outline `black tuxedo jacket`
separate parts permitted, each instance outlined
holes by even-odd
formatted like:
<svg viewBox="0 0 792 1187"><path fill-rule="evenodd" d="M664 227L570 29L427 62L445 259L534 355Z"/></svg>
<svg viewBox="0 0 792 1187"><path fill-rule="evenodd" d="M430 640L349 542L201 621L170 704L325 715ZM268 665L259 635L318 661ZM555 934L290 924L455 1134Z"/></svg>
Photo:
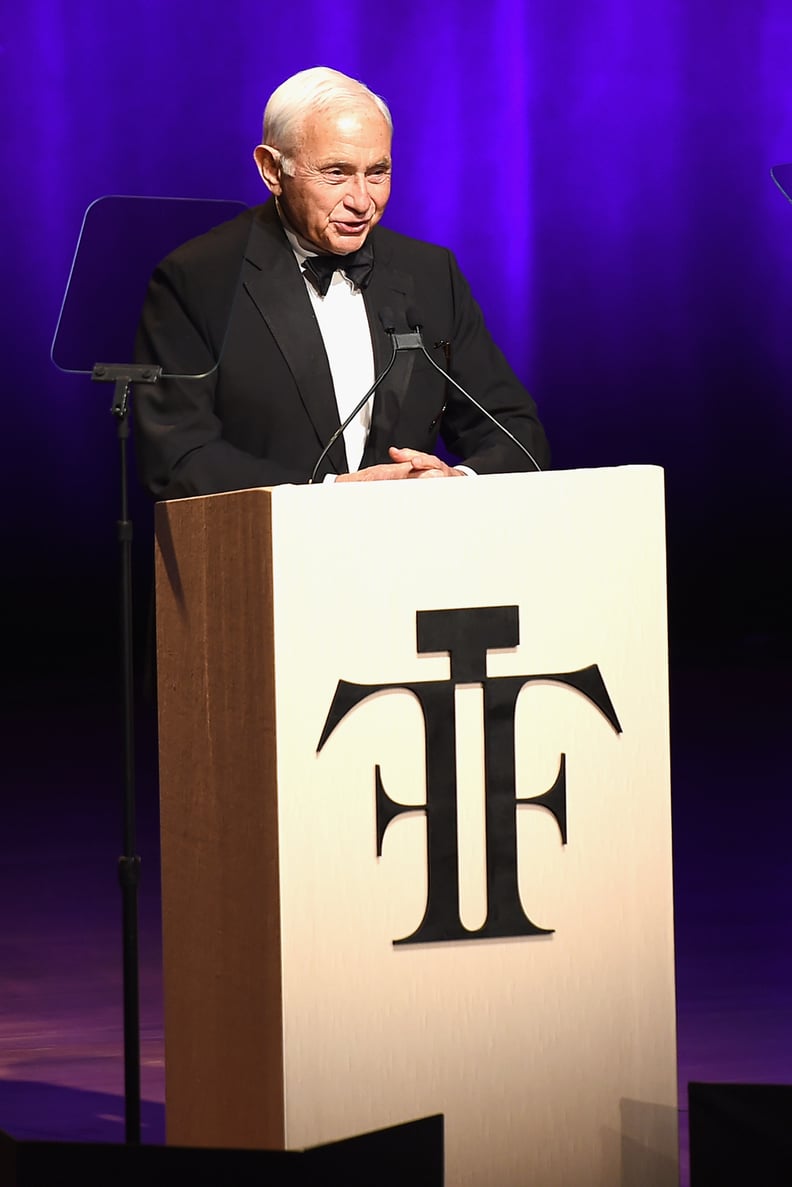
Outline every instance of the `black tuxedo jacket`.
<svg viewBox="0 0 792 1187"><path fill-rule="evenodd" d="M138 335L137 359L160 364L171 378L136 387L133 402L138 467L143 482L158 499L307 481L320 454L340 422L323 342L301 271L271 201L182 246L159 266L151 281ZM393 311L398 331L407 331L406 311L412 307L420 314L425 344L442 367L450 353L450 374L531 451L541 469L548 463L547 443L533 402L488 334L480 313L450 251L376 227L370 235L376 264L364 295L378 375L390 358L391 344L378 315L384 308ZM415 351L402 352L375 397L370 432L360 468L387 461L391 444L436 453L438 433L451 455L482 474L534 468L528 458ZM334 445L317 476L348 471L342 436Z"/></svg>

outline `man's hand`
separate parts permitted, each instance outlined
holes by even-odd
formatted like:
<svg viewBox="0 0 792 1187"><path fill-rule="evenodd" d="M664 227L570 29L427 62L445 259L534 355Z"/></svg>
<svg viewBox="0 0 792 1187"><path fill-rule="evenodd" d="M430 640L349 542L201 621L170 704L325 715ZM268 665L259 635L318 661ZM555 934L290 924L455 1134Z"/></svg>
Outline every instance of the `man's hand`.
<svg viewBox="0 0 792 1187"><path fill-rule="evenodd" d="M411 478L465 477L463 472L448 465L438 457L407 448L390 447L389 454L393 461L399 464L409 463L410 469L404 477Z"/></svg>
<svg viewBox="0 0 792 1187"><path fill-rule="evenodd" d="M394 480L406 478L411 476L410 472L412 468L409 462L381 464L359 470L355 472L340 474L335 479L335 483L348 482L364 482Z"/></svg>
<svg viewBox="0 0 792 1187"><path fill-rule="evenodd" d="M393 462L378 465L338 476L335 482L361 482L406 479L417 479L465 476L463 472L448 466L445 462L434 456L414 450L392 447L388 450Z"/></svg>

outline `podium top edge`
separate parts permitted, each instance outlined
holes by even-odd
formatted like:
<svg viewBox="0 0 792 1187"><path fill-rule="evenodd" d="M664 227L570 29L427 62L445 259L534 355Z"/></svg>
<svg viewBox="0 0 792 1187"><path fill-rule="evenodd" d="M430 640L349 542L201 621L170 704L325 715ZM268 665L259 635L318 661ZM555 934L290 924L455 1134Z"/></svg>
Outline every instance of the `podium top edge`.
<svg viewBox="0 0 792 1187"><path fill-rule="evenodd" d="M509 473L474 476L474 482L496 483L508 483L549 479L556 481L565 476L586 474L597 475L624 473L652 473L662 476L665 472L664 467L656 464L628 463L623 465L603 467L584 467L573 469L552 469L536 473ZM269 497L274 494L312 489L306 483L286 483L273 486L252 487L203 495L159 501L158 506L192 505L202 500L221 500L239 496L256 494ZM392 487L394 483L343 483L342 488L357 489L364 487L369 490L381 487ZM335 489L335 483L318 483L313 489Z"/></svg>

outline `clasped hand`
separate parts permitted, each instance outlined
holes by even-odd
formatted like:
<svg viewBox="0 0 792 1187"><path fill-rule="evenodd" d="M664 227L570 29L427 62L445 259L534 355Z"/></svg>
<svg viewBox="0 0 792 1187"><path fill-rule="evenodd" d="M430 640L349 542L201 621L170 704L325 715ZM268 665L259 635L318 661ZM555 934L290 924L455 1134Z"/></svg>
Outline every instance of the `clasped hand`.
<svg viewBox="0 0 792 1187"><path fill-rule="evenodd" d="M351 473L339 475L336 482L360 482L405 479L419 479L464 476L463 472L448 465L436 456L406 448L391 447L388 452L392 462L373 466Z"/></svg>

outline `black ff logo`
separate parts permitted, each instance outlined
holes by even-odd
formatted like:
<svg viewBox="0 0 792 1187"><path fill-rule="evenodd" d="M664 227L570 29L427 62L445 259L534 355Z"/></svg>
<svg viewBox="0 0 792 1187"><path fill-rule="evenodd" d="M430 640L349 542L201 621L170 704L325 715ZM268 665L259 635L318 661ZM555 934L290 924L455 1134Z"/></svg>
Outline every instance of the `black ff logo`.
<svg viewBox="0 0 792 1187"><path fill-rule="evenodd" d="M392 800L384 787L379 765L375 767L377 855L381 857L384 834L392 821L402 813L422 811L426 817L428 892L424 917L416 931L395 944L486 939L547 934L554 930L536 926L523 911L518 889L517 806L525 803L548 810L557 822L564 845L567 839L566 756L562 752L557 777L549 790L535 797L517 797L515 771L515 712L518 695L526 685L539 682L561 684L578 691L600 710L617 733L622 730L597 664L573 672L495 677L486 676L486 651L514 647L519 643L519 618L517 605L417 612L417 652L424 653L449 652L451 663L450 680L364 685L339 680L317 749L317 754L346 714L362 700L382 690L406 690L415 695L421 707L425 725L426 804L409 806ZM479 684L483 687L484 715L487 917L480 928L472 932L460 920L458 864L455 688L464 684Z"/></svg>

